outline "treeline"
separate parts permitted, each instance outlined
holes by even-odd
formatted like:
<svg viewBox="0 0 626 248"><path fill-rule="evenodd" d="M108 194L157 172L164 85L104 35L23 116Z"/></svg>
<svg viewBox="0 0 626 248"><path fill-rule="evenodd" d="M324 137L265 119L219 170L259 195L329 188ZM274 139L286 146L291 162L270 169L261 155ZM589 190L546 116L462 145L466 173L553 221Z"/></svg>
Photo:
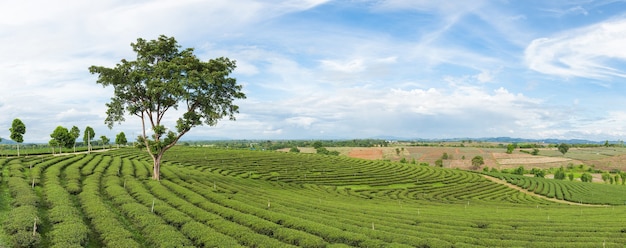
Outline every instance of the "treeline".
<svg viewBox="0 0 626 248"><path fill-rule="evenodd" d="M227 140L205 141L185 141L180 144L184 146L208 146L224 148L234 148L260 150L276 150L297 147L314 147L314 143L320 143L324 147L385 147L389 146L390 142L385 140L371 139L353 139L351 140Z"/></svg>

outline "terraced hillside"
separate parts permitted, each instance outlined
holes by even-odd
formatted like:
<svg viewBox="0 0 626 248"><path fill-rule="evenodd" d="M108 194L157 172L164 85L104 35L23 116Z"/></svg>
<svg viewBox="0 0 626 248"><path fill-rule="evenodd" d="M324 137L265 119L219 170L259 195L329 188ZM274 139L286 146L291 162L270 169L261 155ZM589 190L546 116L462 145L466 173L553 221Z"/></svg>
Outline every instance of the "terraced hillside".
<svg viewBox="0 0 626 248"><path fill-rule="evenodd" d="M342 157L239 150L224 150L201 148L176 148L169 153L160 182L150 180L150 163L144 153L134 149L122 149L100 154L0 159L2 175L0 211L3 233L0 246L65 247L176 247L182 246L213 247L478 247L484 246L521 247L622 247L626 242L626 206L590 207L572 206L550 202L490 181L478 174L461 171L378 161L359 160Z"/></svg>

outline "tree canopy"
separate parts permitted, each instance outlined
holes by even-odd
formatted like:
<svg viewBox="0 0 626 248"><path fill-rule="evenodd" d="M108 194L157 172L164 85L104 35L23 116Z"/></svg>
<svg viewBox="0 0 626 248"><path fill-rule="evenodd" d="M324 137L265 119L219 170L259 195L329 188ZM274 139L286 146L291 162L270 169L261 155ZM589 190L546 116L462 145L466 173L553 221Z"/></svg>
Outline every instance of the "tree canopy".
<svg viewBox="0 0 626 248"><path fill-rule="evenodd" d="M558 149L563 155L568 152L569 148L569 145L565 143L562 143L558 145Z"/></svg>
<svg viewBox="0 0 626 248"><path fill-rule="evenodd" d="M95 132L94 129L87 125L83 133L83 142L88 146L88 150L91 150L91 142L95 136Z"/></svg>
<svg viewBox="0 0 626 248"><path fill-rule="evenodd" d="M233 100L246 98L241 85L236 84L236 79L229 76L236 67L234 60L221 57L204 62L194 55L194 48L181 49L175 38L162 35L157 39L149 41L139 38L136 43L130 43L137 56L135 60L122 59L115 67L91 66L88 70L93 74L98 74L97 83L104 87L113 86L114 94L107 106L105 123L111 128L114 124L124 122L126 113L140 118L142 125L142 133L138 138L139 145L147 150L153 160L153 179L160 180L160 163L164 152L174 146L179 139L193 128L204 124L213 126L224 117L235 120L234 114L239 112ZM176 120L175 132L165 127L162 122L166 113L172 109L179 110L183 114ZM152 133L149 138L148 131Z"/></svg>
<svg viewBox="0 0 626 248"><path fill-rule="evenodd" d="M484 164L484 159L483 157L478 155L478 156L473 157L471 161L474 168L475 169L477 169Z"/></svg>
<svg viewBox="0 0 626 248"><path fill-rule="evenodd" d="M126 136L124 132L121 132L116 135L115 143L118 145L119 148L119 145L126 145L128 142Z"/></svg>
<svg viewBox="0 0 626 248"><path fill-rule="evenodd" d="M54 144L59 146L60 147L71 148L74 146L75 140L72 136L67 128L58 125L50 136L53 139L48 143L52 145Z"/></svg>
<svg viewBox="0 0 626 248"><path fill-rule="evenodd" d="M17 148L18 157L20 155L19 150L19 144L23 142L23 135L25 134L26 130L25 124L19 119L18 120L17 118L13 120L11 129L10 127L9 129L10 133L10 138L14 141L18 143Z"/></svg>

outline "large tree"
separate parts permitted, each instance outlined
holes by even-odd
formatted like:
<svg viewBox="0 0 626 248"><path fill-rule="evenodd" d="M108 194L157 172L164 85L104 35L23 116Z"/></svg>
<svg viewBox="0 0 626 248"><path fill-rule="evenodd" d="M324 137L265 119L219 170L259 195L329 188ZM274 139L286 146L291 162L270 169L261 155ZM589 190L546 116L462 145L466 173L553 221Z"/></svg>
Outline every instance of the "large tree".
<svg viewBox="0 0 626 248"><path fill-rule="evenodd" d="M238 106L232 102L237 99L245 99L245 94L241 91L243 86L236 84L236 79L229 76L236 67L235 61L222 57L203 62L193 54L193 48L182 49L174 38L161 35L158 39L149 41L139 38L136 43L130 43L133 50L137 55L135 60L130 61L123 59L115 67L91 66L88 70L93 74L99 74L97 82L105 87L110 86L114 87L114 95L107 105L107 115L105 122L110 129L116 123L124 122L126 113L139 117L142 124L142 133L138 138L139 146L146 149L153 160L153 179L159 180L161 160L165 152L176 144L179 139L194 127L205 124L213 127L221 119L227 116L232 120L236 119L233 114L238 113ZM176 121L175 132L166 128L162 122L166 113L173 108L183 113Z"/></svg>
<svg viewBox="0 0 626 248"><path fill-rule="evenodd" d="M13 120L11 129L10 127L9 129L10 133L10 138L14 141L18 143L17 145L17 149L18 157L20 156L19 146L23 141L23 135L25 134L26 130L25 124L19 119L17 118Z"/></svg>
<svg viewBox="0 0 626 248"><path fill-rule="evenodd" d="M91 142L95 136L95 131L89 126L87 126L84 131L83 140L83 142L87 145L88 149L88 151L91 151Z"/></svg>

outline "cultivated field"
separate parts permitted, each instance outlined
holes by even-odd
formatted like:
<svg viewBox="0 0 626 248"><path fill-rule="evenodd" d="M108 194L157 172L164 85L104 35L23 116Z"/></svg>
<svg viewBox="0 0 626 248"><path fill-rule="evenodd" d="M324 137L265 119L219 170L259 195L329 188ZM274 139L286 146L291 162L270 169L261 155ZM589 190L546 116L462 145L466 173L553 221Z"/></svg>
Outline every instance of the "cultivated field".
<svg viewBox="0 0 626 248"><path fill-rule="evenodd" d="M570 182L495 174L489 175L526 189L521 191L487 179L481 174L459 170L344 157L258 151L177 147L168 153L160 182L150 180L150 163L145 154L135 149L122 149L100 153L74 155L0 159L2 182L0 186L0 220L2 224L1 247L23 246L42 247L171 247L185 246L206 247L541 247L622 247L626 242L626 226L622 223L626 215L626 186ZM560 199L596 205L592 206L555 203L541 197ZM434 156L405 149L407 153L423 157ZM482 152L477 149L457 153L468 155ZM534 192L542 197L530 195L525 190Z"/></svg>
<svg viewBox="0 0 626 248"><path fill-rule="evenodd" d="M544 169L564 166L585 164L601 170L609 171L615 169L622 171L626 170L626 148L606 147L582 148L572 148L564 155L554 148L539 148L539 155L533 155L516 150L511 154L506 154L506 148L455 147L422 147L399 146L393 147L351 148L327 148L331 150L338 150L344 155L357 158L398 161L403 158L410 162L414 159L417 163L424 162L434 165L435 161L441 158L445 152L452 158L443 161L444 167L449 168L471 169L471 159L475 156L482 156L485 161L484 167L495 168L499 170L515 168L521 166L528 168L539 168ZM398 154L395 149L401 149ZM303 152L315 152L313 150ZM529 151L531 149L521 149Z"/></svg>

